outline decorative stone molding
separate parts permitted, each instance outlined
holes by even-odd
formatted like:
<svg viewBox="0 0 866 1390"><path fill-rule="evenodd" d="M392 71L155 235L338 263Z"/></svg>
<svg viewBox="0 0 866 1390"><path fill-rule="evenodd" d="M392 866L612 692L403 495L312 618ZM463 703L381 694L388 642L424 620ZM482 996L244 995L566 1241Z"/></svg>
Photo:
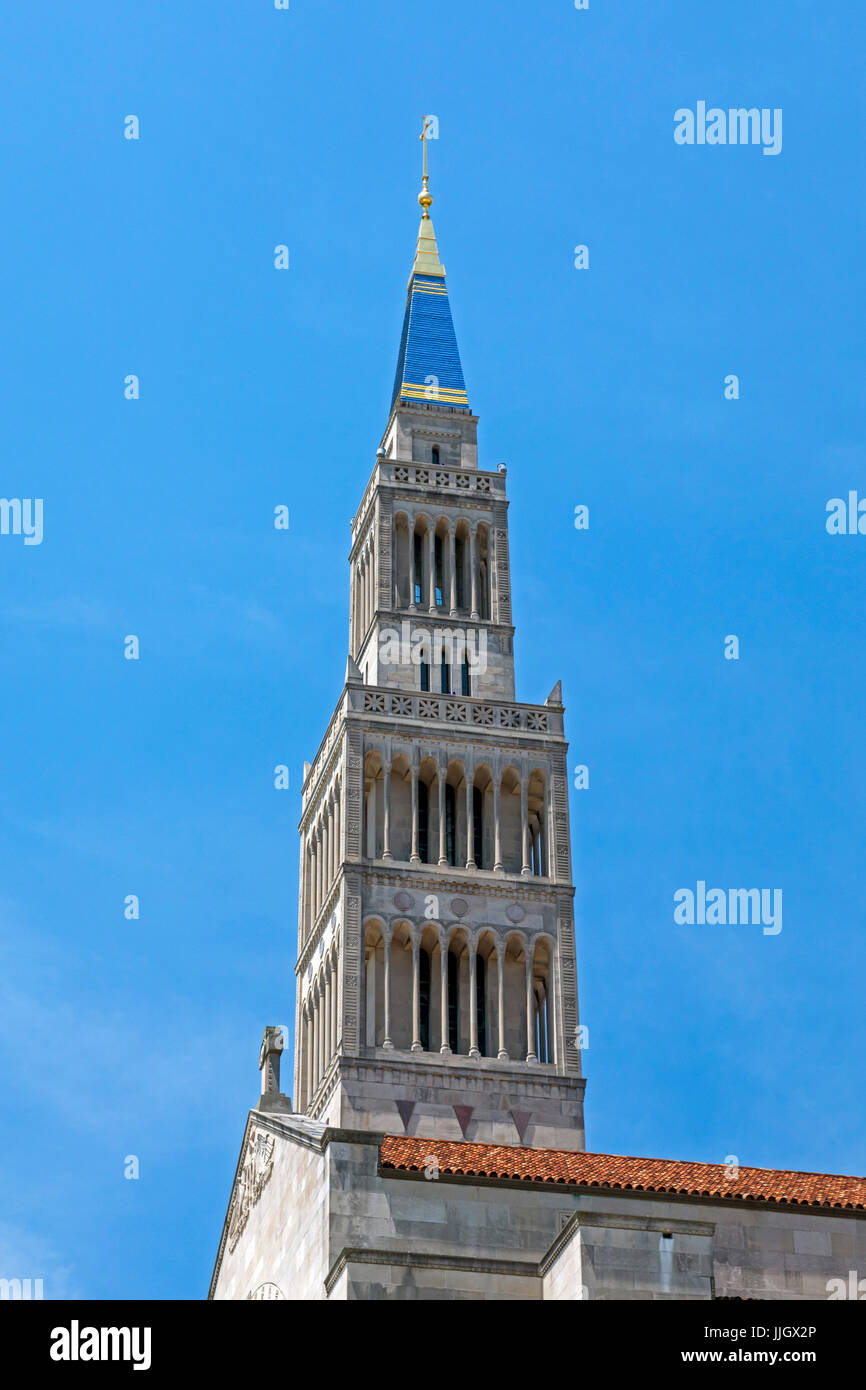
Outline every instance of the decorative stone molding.
<svg viewBox="0 0 866 1390"><path fill-rule="evenodd" d="M350 709L365 713L451 724L463 724L483 728L497 728L547 734L562 734L562 716L542 706L534 707L466 697L449 697L426 693L417 695L380 688L366 687L350 695Z"/></svg>
<svg viewBox="0 0 866 1390"><path fill-rule="evenodd" d="M251 1211L259 1200L273 1170L274 1137L263 1131L252 1128L249 1134L245 1156L228 1219L228 1243L230 1253L234 1251L248 1222Z"/></svg>
<svg viewBox="0 0 866 1390"><path fill-rule="evenodd" d="M247 1294L247 1300L265 1301L266 1300L285 1300L285 1296L279 1286L271 1282L267 1282L260 1285L254 1290Z"/></svg>

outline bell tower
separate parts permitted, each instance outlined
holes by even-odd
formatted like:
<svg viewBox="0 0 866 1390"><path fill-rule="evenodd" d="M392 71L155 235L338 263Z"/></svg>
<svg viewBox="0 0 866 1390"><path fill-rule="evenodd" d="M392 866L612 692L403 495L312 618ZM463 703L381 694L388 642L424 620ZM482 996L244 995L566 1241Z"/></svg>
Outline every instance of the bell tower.
<svg viewBox="0 0 866 1390"><path fill-rule="evenodd" d="M515 701L506 471L478 467L477 418L470 409L432 217L425 118L420 228L409 282L390 414L369 480L352 524L349 650L345 684L319 750L305 769L302 806L294 1109L338 1127L536 1147L583 1149L584 1143L565 737L560 683L540 706Z"/></svg>

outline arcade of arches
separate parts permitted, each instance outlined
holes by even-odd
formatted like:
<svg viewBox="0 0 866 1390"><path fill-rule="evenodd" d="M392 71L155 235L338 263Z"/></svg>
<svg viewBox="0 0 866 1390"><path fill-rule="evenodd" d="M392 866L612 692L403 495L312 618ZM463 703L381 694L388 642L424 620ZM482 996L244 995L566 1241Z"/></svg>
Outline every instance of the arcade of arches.
<svg viewBox="0 0 866 1390"><path fill-rule="evenodd" d="M514 930L502 935L487 927L474 934L461 925L447 929L436 923L413 924L401 918L389 923L372 917L365 925L365 956L366 1042L369 1047L546 1063L555 1061L551 940L545 934L530 938Z"/></svg>
<svg viewBox="0 0 866 1390"><path fill-rule="evenodd" d="M412 864L430 864L547 877L552 876L549 827L550 809L547 773L539 768L520 770L510 764L496 773L489 763L479 762L471 768L457 758L441 764L431 755L414 762L404 752L389 759L381 750L370 750L365 759L364 855L370 860L395 860Z"/></svg>

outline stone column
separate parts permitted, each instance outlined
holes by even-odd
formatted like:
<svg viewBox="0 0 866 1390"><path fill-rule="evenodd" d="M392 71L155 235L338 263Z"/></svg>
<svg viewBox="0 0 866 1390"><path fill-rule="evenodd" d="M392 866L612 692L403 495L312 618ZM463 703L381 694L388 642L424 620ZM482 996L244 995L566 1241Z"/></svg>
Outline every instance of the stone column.
<svg viewBox="0 0 866 1390"><path fill-rule="evenodd" d="M323 908L327 898L330 886L330 828L327 808L324 809L322 818L323 870L323 879L322 904Z"/></svg>
<svg viewBox="0 0 866 1390"><path fill-rule="evenodd" d="M496 950L498 967L497 972L498 998L498 1028L499 1040L498 1059L503 1060L510 1060L505 1045L505 1002L504 979L506 947L506 942L498 942Z"/></svg>
<svg viewBox="0 0 866 1390"><path fill-rule="evenodd" d="M412 988L413 992L412 1007L412 1027L413 1033L411 1047L413 1053L422 1052L423 1048L420 1037L420 941L413 931L412 940Z"/></svg>
<svg viewBox="0 0 866 1390"><path fill-rule="evenodd" d="M332 961L332 1027L331 1050L332 1055L336 1054L339 1033L338 1028L340 993L339 995L339 987L338 962L335 957Z"/></svg>
<svg viewBox="0 0 866 1390"><path fill-rule="evenodd" d="M359 625L358 614L359 597L358 592L358 567L357 562L353 574L353 583L351 587L350 622L350 637L351 653L353 658L357 656L358 646L358 629Z"/></svg>
<svg viewBox="0 0 866 1390"><path fill-rule="evenodd" d="M392 934L391 929L387 929L384 935L384 1028L383 1049L392 1050L394 1046L390 1036L391 1022L391 956Z"/></svg>
<svg viewBox="0 0 866 1390"><path fill-rule="evenodd" d="M321 817L318 824L317 840L318 876L318 894L317 915L321 915L324 905L326 886L325 861L325 840L324 823Z"/></svg>
<svg viewBox="0 0 866 1390"><path fill-rule="evenodd" d="M305 1026L304 1024L304 1034L306 1071L306 1085L305 1106L309 1104L314 1088L314 1062L313 1051L312 1018L309 1006L304 1009Z"/></svg>
<svg viewBox="0 0 866 1390"><path fill-rule="evenodd" d="M367 841L366 848L368 859L376 859L376 843L377 837L376 814L377 779L373 778L367 798Z"/></svg>
<svg viewBox="0 0 866 1390"><path fill-rule="evenodd" d="M334 877L336 877L342 863L341 824L341 805L340 784L338 783L335 797L334 812L334 820L335 830L334 843L335 847L334 868Z"/></svg>
<svg viewBox="0 0 866 1390"><path fill-rule="evenodd" d="M324 992L323 1031L323 1061L322 1072L326 1071L330 1058L330 1041L332 1029L331 1024L332 993L331 988L331 973L329 967L325 967Z"/></svg>
<svg viewBox="0 0 866 1390"><path fill-rule="evenodd" d="M456 542L455 528L451 523L448 530L449 553L450 604L450 616L456 616L457 610Z"/></svg>
<svg viewBox="0 0 866 1390"><path fill-rule="evenodd" d="M413 762L410 768L411 784L411 841L410 864L420 864L419 845L419 790L418 785L419 771L417 765Z"/></svg>
<svg viewBox="0 0 866 1390"><path fill-rule="evenodd" d="M521 819L521 840L522 854L521 875L531 875L530 846L528 810L528 773L525 768L521 770L520 789Z"/></svg>
<svg viewBox="0 0 866 1390"><path fill-rule="evenodd" d="M480 1058L480 1052L478 1046L477 1009L477 963L476 944L473 940L469 942L469 1004L470 1036L469 1057L474 1058Z"/></svg>
<svg viewBox="0 0 866 1390"><path fill-rule="evenodd" d="M313 1043L313 1090L318 1086L319 1076L319 1024L318 991L315 984L312 993L312 1003L313 1023L312 1027Z"/></svg>
<svg viewBox="0 0 866 1390"><path fill-rule="evenodd" d="M308 896L309 930L311 932L316 919L316 851L315 828L311 828L309 835L309 852L310 860L309 877L307 886Z"/></svg>
<svg viewBox="0 0 866 1390"><path fill-rule="evenodd" d="M387 761L383 761L383 808L384 812L383 821L383 851L382 858L389 861L393 858L390 845L390 810L391 798L390 794L391 770L391 761L389 757Z"/></svg>
<svg viewBox="0 0 866 1390"><path fill-rule="evenodd" d="M440 1055L451 1055L452 1051L449 1040L448 1011L448 934L441 930L439 934L440 958L440 1001L441 1011L440 1018L441 1036Z"/></svg>
<svg viewBox="0 0 866 1390"><path fill-rule="evenodd" d="M446 771L439 766L437 773L439 808L439 847L438 864L442 866L448 864L447 851L446 821L445 781Z"/></svg>
<svg viewBox="0 0 866 1390"><path fill-rule="evenodd" d="M326 886L325 879L325 846L324 823L320 816L317 834L318 883L318 892L317 915L321 913L324 903L325 890Z"/></svg>
<svg viewBox="0 0 866 1390"><path fill-rule="evenodd" d="M494 802L494 872L503 873L501 841L501 816L500 812L501 792L501 773L498 768L494 774L493 798Z"/></svg>
<svg viewBox="0 0 866 1390"><path fill-rule="evenodd" d="M466 868L475 870L476 864L474 854L474 826L473 803L473 778L466 770L466 812L467 834Z"/></svg>
<svg viewBox="0 0 866 1390"><path fill-rule="evenodd" d="M334 1054L334 995L336 984L334 973L331 966L331 956L327 955L325 959L325 968L328 972L325 976L325 989L328 995L328 1006L327 1029L325 1029L325 1054L329 1062Z"/></svg>
<svg viewBox="0 0 866 1390"><path fill-rule="evenodd" d="M435 529L431 523L428 533L429 597L429 613L436 614L436 598L435 594L436 584L435 561Z"/></svg>
<svg viewBox="0 0 866 1390"><path fill-rule="evenodd" d="M470 529L470 561L471 583L471 617L474 621L479 619L478 591L479 583L478 568L477 524L473 524Z"/></svg>
<svg viewBox="0 0 866 1390"><path fill-rule="evenodd" d="M320 892L321 866L320 827L316 824L313 834L313 849L314 853L313 870L313 894L312 899L313 909L311 925L314 926L319 914L321 897Z"/></svg>
<svg viewBox="0 0 866 1390"><path fill-rule="evenodd" d="M366 590L365 577L366 563L364 554L362 552L359 562L359 626L358 647L360 651L366 629Z"/></svg>
<svg viewBox="0 0 866 1390"><path fill-rule="evenodd" d="M329 1022L328 1053L329 1061L333 1056L335 1048L335 1029L337 997L337 985L336 972L333 961L329 957Z"/></svg>
<svg viewBox="0 0 866 1390"><path fill-rule="evenodd" d="M320 1082L324 1074L326 1061L325 1054L325 1005L324 982L321 982L319 989L317 1009L318 1021L318 1078Z"/></svg>
<svg viewBox="0 0 866 1390"><path fill-rule="evenodd" d="M364 612L363 626L365 635L369 627L370 587L370 570L369 553L365 551L363 576L364 575Z"/></svg>
<svg viewBox="0 0 866 1390"><path fill-rule="evenodd" d="M549 1029L551 1040L549 1049L551 1063L565 1071L565 1052L562 1045L567 1049L567 1044L562 1036L562 1017L560 995L560 981L559 948L557 943L551 950L549 975Z"/></svg>
<svg viewBox="0 0 866 1390"><path fill-rule="evenodd" d="M305 925L304 940L308 937L312 927L314 916L313 898L314 870L314 858L312 841L308 832L306 843L306 871L304 885L304 903Z"/></svg>
<svg viewBox="0 0 866 1390"><path fill-rule="evenodd" d="M527 1053L526 1062L531 1063L538 1062L534 1049L535 1040L534 1035L534 1001L533 978L533 955L531 942L527 941L525 949L526 957L526 999Z"/></svg>

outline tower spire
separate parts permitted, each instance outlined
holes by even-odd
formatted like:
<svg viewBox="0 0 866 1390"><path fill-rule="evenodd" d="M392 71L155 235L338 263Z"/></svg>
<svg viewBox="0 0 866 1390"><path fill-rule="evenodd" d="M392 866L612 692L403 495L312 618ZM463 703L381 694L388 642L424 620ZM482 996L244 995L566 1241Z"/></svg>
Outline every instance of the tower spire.
<svg viewBox="0 0 866 1390"><path fill-rule="evenodd" d="M422 189L418 196L422 211L412 270L409 278L407 299L392 404L419 401L468 409L468 401L445 283L445 270L441 262L430 210L434 199L429 190L428 142L433 128L433 118L425 116L420 137L423 146Z"/></svg>

